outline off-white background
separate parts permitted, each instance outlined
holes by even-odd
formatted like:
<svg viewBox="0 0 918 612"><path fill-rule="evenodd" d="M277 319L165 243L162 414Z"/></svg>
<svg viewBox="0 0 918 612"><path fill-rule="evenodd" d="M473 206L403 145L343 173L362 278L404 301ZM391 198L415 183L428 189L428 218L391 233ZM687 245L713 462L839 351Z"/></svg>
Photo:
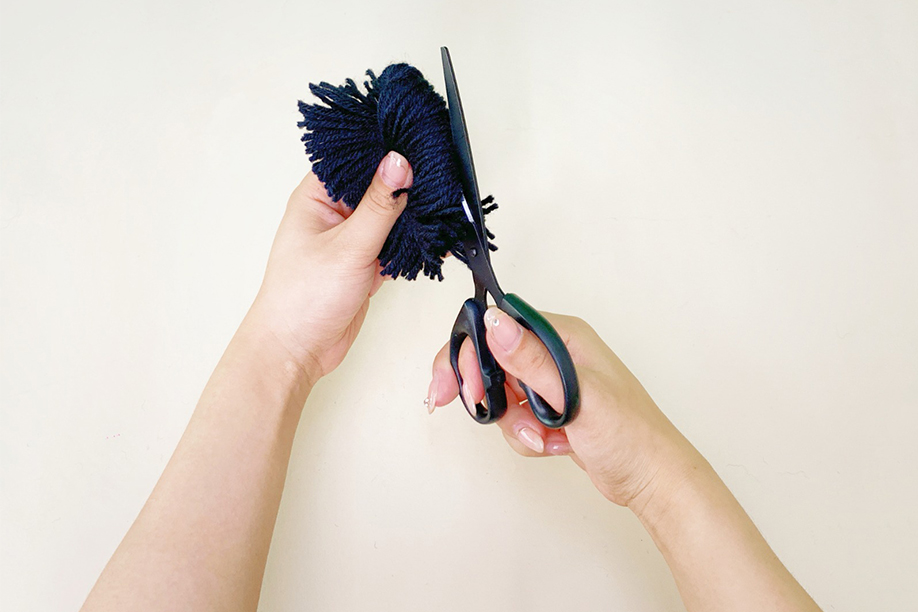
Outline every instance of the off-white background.
<svg viewBox="0 0 918 612"><path fill-rule="evenodd" d="M0 218L2 367L2 522L0 608L11 611L74 610L80 603L147 496L183 430L200 390L253 296L287 196L308 168L295 123L309 81L339 81L394 61L410 61L441 88L439 45L450 45L462 88L482 186L503 204L490 221L501 249L493 259L503 285L543 309L576 314L590 321L642 380L663 409L714 464L791 570L827 610L904 610L917 608L918 244L918 8L913 2L402 2L379 2L5 2L2 11L2 214ZM604 501L569 460L524 460L508 450L496 429L476 425L454 404L428 417L422 406L432 361L471 285L469 272L451 261L444 282L393 282L375 299L362 333L342 367L314 390L298 433L263 590L261 610L680 610L677 592L657 550L631 514Z"/></svg>

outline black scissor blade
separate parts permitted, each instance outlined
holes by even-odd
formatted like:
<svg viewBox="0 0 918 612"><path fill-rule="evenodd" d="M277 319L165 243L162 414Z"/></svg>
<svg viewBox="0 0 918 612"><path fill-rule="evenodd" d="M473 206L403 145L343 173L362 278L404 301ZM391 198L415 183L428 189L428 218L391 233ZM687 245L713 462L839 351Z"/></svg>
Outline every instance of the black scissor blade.
<svg viewBox="0 0 918 612"><path fill-rule="evenodd" d="M456 149L460 176L466 203L466 209L480 239L484 242L486 238L482 207L467 129L458 89L448 49L444 46L441 51L450 121L453 140Z"/></svg>

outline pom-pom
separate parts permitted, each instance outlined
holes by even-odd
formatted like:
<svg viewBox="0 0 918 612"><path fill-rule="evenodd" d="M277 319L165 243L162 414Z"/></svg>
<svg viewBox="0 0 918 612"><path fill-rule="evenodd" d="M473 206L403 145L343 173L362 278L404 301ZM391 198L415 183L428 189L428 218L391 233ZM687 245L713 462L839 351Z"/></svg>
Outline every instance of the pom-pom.
<svg viewBox="0 0 918 612"><path fill-rule="evenodd" d="M298 103L304 119L297 124L306 131L302 138L314 172L325 185L330 197L355 209L371 181L379 162L388 151L393 150L407 158L413 169L413 185L407 189L407 207L395 224L379 255L384 274L414 280L420 272L442 281L441 267L444 257L451 251L464 262L461 240L473 231L461 205L463 195L454 152L448 112L445 101L415 67L402 63L389 66L378 76L368 69L369 81L364 82L365 94L350 78L340 87L324 82L309 85L311 92L322 102L314 104ZM492 203L487 212L497 207Z"/></svg>

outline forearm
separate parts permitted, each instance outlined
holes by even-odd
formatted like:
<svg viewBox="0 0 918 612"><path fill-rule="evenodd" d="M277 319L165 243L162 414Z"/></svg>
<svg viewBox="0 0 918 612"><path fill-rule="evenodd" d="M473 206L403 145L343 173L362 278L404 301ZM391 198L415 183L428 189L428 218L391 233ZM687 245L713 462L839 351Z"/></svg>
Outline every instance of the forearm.
<svg viewBox="0 0 918 612"><path fill-rule="evenodd" d="M663 476L664 485L656 486L649 494L645 503L634 509L668 563L687 609L692 612L738 611L819 611L818 607L776 556L749 517L707 461L686 442L682 465L668 476Z"/></svg>
<svg viewBox="0 0 918 612"><path fill-rule="evenodd" d="M255 610L285 477L296 426L311 385L308 377L249 315L237 332L207 385L184 434L155 489L90 594L82 610Z"/></svg>

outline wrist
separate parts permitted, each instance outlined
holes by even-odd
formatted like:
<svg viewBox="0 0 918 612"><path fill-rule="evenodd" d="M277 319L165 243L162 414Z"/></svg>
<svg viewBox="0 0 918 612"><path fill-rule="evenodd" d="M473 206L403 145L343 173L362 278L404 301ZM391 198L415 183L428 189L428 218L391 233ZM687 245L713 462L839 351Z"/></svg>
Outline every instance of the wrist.
<svg viewBox="0 0 918 612"><path fill-rule="evenodd" d="M243 362L243 368L261 380L263 386L285 405L289 404L297 409L301 409L310 391L321 376L317 363L308 357L295 353L277 332L263 322L253 307L243 320L224 357L237 362Z"/></svg>
<svg viewBox="0 0 918 612"><path fill-rule="evenodd" d="M296 378L299 383L305 383L311 389L324 373L315 351L304 345L303 341L292 333L284 315L279 308L274 307L270 300L265 300L259 295L244 318L238 333L258 343L258 351L265 353L264 357L276 364L282 364L285 370L290 370L290 376Z"/></svg>
<svg viewBox="0 0 918 612"><path fill-rule="evenodd" d="M677 431L678 438L665 454L647 485L629 502L628 506L645 527L652 533L670 517L680 512L686 499L691 496L691 492L717 476L707 460Z"/></svg>

